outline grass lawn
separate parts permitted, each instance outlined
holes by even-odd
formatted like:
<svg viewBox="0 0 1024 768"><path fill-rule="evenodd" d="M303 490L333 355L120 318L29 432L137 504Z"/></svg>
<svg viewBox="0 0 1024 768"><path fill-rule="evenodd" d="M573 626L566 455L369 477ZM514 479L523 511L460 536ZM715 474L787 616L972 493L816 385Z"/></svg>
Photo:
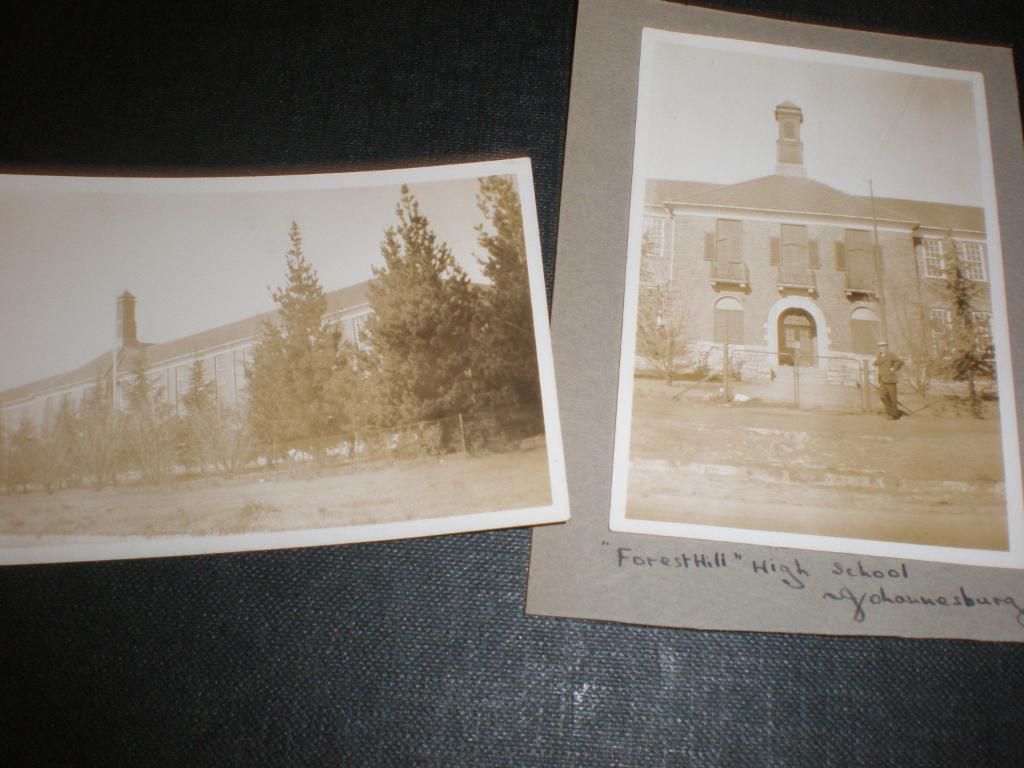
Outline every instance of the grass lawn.
<svg viewBox="0 0 1024 768"><path fill-rule="evenodd" d="M1008 546L999 419L923 414L890 422L881 416L805 410L774 406L713 403L697 397L670 399L677 390L659 381L636 381L632 427L629 490L626 515L631 518L866 539L999 550Z"/></svg>
<svg viewBox="0 0 1024 768"><path fill-rule="evenodd" d="M411 520L549 505L551 501L546 451L542 443L525 450L482 456L457 455L358 465L324 471L319 475L256 473L230 479L206 479L174 482L165 487L133 485L95 491L80 489L0 496L0 535L3 544L20 545L47 544L46 536L115 536L210 535L324 528Z"/></svg>

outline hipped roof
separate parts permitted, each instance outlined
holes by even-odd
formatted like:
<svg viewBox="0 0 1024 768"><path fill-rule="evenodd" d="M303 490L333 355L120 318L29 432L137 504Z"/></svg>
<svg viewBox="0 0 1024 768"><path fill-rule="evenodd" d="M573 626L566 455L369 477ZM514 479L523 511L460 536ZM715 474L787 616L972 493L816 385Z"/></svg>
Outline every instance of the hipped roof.
<svg viewBox="0 0 1024 768"><path fill-rule="evenodd" d="M923 227L985 232L984 208L886 197L875 197L874 215L870 196L852 195L815 180L794 176L770 175L730 185L656 179L648 180L646 188L646 202L652 205L683 204L716 208L773 212L781 214L805 214L861 218L900 222Z"/></svg>

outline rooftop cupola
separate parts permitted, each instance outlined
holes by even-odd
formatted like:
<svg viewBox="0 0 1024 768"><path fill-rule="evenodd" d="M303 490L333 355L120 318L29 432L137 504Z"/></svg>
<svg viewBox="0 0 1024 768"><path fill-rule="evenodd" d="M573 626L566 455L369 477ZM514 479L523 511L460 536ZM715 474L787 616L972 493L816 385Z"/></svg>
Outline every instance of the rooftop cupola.
<svg viewBox="0 0 1024 768"><path fill-rule="evenodd" d="M803 145L800 134L803 117L801 109L792 102L787 101L778 105L775 110L775 118L778 124L777 157L776 174L790 176L806 177L803 155Z"/></svg>

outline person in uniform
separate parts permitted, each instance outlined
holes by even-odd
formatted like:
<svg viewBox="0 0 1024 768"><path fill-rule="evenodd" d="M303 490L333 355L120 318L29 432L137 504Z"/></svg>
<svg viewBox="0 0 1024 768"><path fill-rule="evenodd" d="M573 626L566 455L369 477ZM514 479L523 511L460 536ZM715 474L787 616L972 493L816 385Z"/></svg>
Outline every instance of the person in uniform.
<svg viewBox="0 0 1024 768"><path fill-rule="evenodd" d="M886 342L882 341L878 343L879 354L873 363L878 369L879 396L887 415L890 420L897 420L903 415L899 406L897 396L897 374L904 364L902 360L890 351Z"/></svg>

